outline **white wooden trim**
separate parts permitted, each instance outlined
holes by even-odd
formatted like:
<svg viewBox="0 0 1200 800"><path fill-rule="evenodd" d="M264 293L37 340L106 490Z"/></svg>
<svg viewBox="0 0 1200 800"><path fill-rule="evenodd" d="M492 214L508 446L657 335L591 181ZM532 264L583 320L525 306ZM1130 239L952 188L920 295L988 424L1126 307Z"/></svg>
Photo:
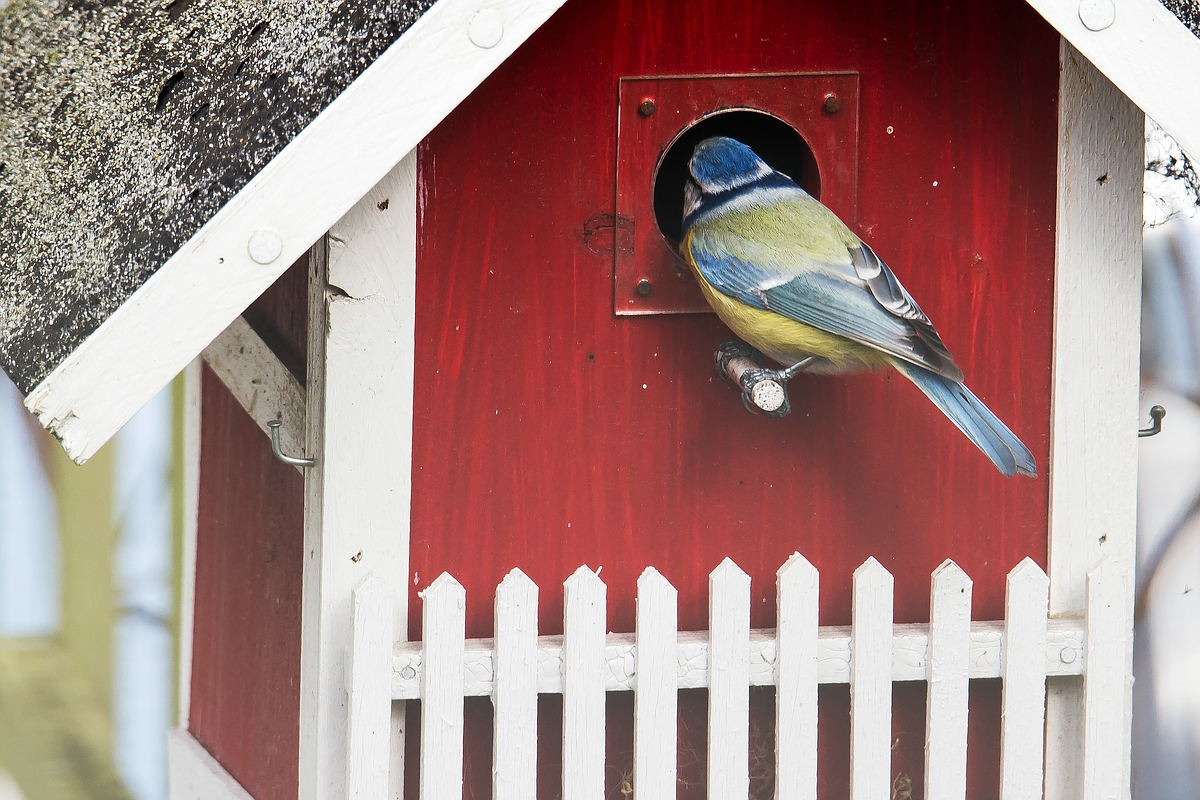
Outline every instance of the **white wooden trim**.
<svg viewBox="0 0 1200 800"><path fill-rule="evenodd" d="M195 584L201 433L202 363L197 359L190 362L184 373L183 441L182 520L180 586L178 639L178 677L177 688L178 704L177 725L185 730L189 725L192 657L193 651Z"/></svg>
<svg viewBox="0 0 1200 800"><path fill-rule="evenodd" d="M1132 603L1126 573L1119 561L1109 558L1088 575L1087 638L1087 661L1084 676L1085 714L1083 786L1084 800L1112 800L1130 795L1129 726L1121 703L1113 701L1131 692L1133 679L1126 667L1124 653L1129 636L1128 620Z"/></svg>
<svg viewBox="0 0 1200 800"><path fill-rule="evenodd" d="M749 796L749 710L750 660L749 655L751 578L728 557L709 576L709 672L707 757L708 799L716 800Z"/></svg>
<svg viewBox="0 0 1200 800"><path fill-rule="evenodd" d="M461 800L463 787L463 765L464 733L462 680L465 616L465 589L447 573L443 573L422 593L425 646L431 664L430 677L423 683L420 746L420 765L419 792L420 800Z"/></svg>
<svg viewBox="0 0 1200 800"><path fill-rule="evenodd" d="M537 686L538 586L519 569L513 569L497 588L494 607L494 629L496 634L495 667L493 757L493 800L529 800L537 796Z"/></svg>
<svg viewBox="0 0 1200 800"><path fill-rule="evenodd" d="M636 606L636 671L634 717L634 794L641 798L668 798L675 795L677 786L677 736L678 666L677 662L678 592L657 570L649 566L638 579ZM536 691L536 672L533 677Z"/></svg>
<svg viewBox="0 0 1200 800"><path fill-rule="evenodd" d="M1044 17L1113 84L1172 135L1193 158L1200 159L1200 91L1195 77L1200 74L1200 40L1157 0L1116 0L1115 17L1111 25L1098 31L1090 30L1082 21L1079 0L1028 0L1029 4Z"/></svg>
<svg viewBox="0 0 1200 800"><path fill-rule="evenodd" d="M348 703L347 796L359 800L386 800L389 792L389 768L391 741L390 661L394 641L392 612L394 604L391 585L377 575L370 572L352 592L351 615L352 638L346 666Z"/></svg>
<svg viewBox="0 0 1200 800"><path fill-rule="evenodd" d="M776 696L776 800L817 800L817 714L819 667L819 573L808 560L798 553L794 553L777 572L777 617L775 670Z"/></svg>
<svg viewBox="0 0 1200 800"><path fill-rule="evenodd" d="M562 748L563 800L604 800L605 729L605 686L604 681L606 609L607 588L597 575L582 565L564 583L564 635L562 641L563 736Z"/></svg>
<svg viewBox="0 0 1200 800"><path fill-rule="evenodd" d="M850 800L875 800L889 795L891 784L891 750L892 684L891 669L894 578L873 556L855 570L853 578L852 627L853 656L850 679L851 710L850 777Z"/></svg>
<svg viewBox="0 0 1200 800"><path fill-rule="evenodd" d="M61 441L68 454L79 463L87 459L317 240L345 214L562 4L563 0L439 0L216 214L137 291L25 398L26 407ZM270 230L282 237L282 252L267 265L255 263L248 251L249 238L258 230ZM493 47L476 46L467 32L477 13L503 24L502 37Z"/></svg>
<svg viewBox="0 0 1200 800"><path fill-rule="evenodd" d="M1136 107L1070 44L1064 42L1061 57L1058 189L1050 481L1049 575L1051 616L1080 618L1085 609L1087 573L1105 558L1114 557L1132 573L1136 519L1136 500L1140 317L1140 266L1144 119ZM1048 800L1078 800L1082 795L1082 682L1050 681L1047 690L1045 791ZM1124 732L1128 743L1132 700L1126 692ZM1125 641L1127 669L1132 665L1132 636ZM1132 611L1125 630L1132 631Z"/></svg>
<svg viewBox="0 0 1200 800"><path fill-rule="evenodd" d="M239 316L203 351L202 358L264 433L270 435L267 421L281 420L279 436L282 450L289 455L302 456L305 442L305 388L243 317Z"/></svg>
<svg viewBox="0 0 1200 800"><path fill-rule="evenodd" d="M1005 636L1002 660L1003 697L1002 702L1000 800L1034 800L1041 797L1043 782L1043 756L1047 650L1048 578L1038 565L1027 557L1006 577ZM1070 663L1084 660L1072 651L1069 656ZM1065 660L1060 652L1056 660L1060 663Z"/></svg>
<svg viewBox="0 0 1200 800"><path fill-rule="evenodd" d="M931 586L926 733L925 796L928 800L964 800L966 795L968 703L972 580L949 558L934 571Z"/></svg>
<svg viewBox="0 0 1200 800"><path fill-rule="evenodd" d="M169 769L169 800L254 800L251 796L190 733L180 728L172 728L167 733Z"/></svg>
<svg viewBox="0 0 1200 800"><path fill-rule="evenodd" d="M1082 676L1085 632L1082 619L1051 620L1044 640L1043 673L1053 677ZM923 624L899 624L892 626L891 675L892 682L926 681L928 672L928 627ZM852 676L852 639L850 626L820 627L816 643L816 677L819 684L848 684ZM1004 621L972 622L969 657L971 680L1002 678L1004 643ZM610 633L606 638L601 677L605 691L633 691L636 686L636 634ZM708 688L708 631L690 631L677 633L678 688L683 689ZM489 696L494 692L493 639L468 639L465 650L464 696ZM396 700L419 699L423 668L420 642L398 643L393 654L392 697ZM768 686L777 684L777 632L771 628L750 630L749 651L750 686ZM564 690L563 636L539 636L538 641L538 693L561 694Z"/></svg>
<svg viewBox="0 0 1200 800"><path fill-rule="evenodd" d="M393 590L393 626L397 639L406 639L411 471L413 376L415 326L416 158L412 152L330 230L328 251L317 246L310 255L309 358L307 373L307 453L315 455L316 467L305 470L305 550L301 654L300 789L301 800L330 800L345 796L346 719L344 657L350 641L350 591L370 571L386 580ZM402 775L402 708L393 715L392 776Z"/></svg>

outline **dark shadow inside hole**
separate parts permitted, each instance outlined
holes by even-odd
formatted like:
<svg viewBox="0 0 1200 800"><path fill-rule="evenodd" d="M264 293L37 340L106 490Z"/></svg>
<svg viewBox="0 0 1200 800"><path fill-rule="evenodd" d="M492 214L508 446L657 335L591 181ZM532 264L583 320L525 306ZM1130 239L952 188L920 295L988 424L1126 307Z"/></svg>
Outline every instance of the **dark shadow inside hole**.
<svg viewBox="0 0 1200 800"><path fill-rule="evenodd" d="M653 189L655 217L659 230L668 241L673 251L677 249L681 233L684 186L688 175L688 164L696 144L709 137L726 136L736 139L749 146L773 168L788 175L810 194L820 199L820 178L813 152L797 131L785 122L765 112L750 110L730 110L716 113L702 119L678 135L661 158L655 173Z"/></svg>

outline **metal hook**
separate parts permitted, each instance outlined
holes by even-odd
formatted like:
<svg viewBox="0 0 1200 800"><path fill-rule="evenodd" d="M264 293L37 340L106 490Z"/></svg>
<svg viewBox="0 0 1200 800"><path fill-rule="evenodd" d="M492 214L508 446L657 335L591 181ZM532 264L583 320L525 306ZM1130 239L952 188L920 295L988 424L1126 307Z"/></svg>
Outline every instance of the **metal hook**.
<svg viewBox="0 0 1200 800"><path fill-rule="evenodd" d="M279 430L282 424L281 420L276 419L267 421L267 425L270 429L272 451L275 457L283 463L299 467L311 468L317 464L316 459L312 458L304 458L289 456L282 452L279 435Z"/></svg>
<svg viewBox="0 0 1200 800"><path fill-rule="evenodd" d="M1138 437L1142 438L1154 436L1161 432L1162 428L1162 419L1166 416L1166 411L1164 407L1160 405L1155 405L1150 409L1151 425L1148 429L1138 429Z"/></svg>

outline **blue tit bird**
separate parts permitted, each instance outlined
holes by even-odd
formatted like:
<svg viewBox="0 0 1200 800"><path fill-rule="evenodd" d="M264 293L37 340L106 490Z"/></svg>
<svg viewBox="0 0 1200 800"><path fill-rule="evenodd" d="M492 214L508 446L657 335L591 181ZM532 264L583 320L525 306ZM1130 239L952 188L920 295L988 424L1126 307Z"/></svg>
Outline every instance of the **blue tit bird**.
<svg viewBox="0 0 1200 800"><path fill-rule="evenodd" d="M681 250L715 313L737 336L787 368L756 371L782 385L800 371L835 374L892 367L913 382L1006 476L1037 474L1032 452L963 383L963 375L931 322L882 259L834 214L785 175L771 168L747 145L725 136L701 140L691 157L685 190Z"/></svg>

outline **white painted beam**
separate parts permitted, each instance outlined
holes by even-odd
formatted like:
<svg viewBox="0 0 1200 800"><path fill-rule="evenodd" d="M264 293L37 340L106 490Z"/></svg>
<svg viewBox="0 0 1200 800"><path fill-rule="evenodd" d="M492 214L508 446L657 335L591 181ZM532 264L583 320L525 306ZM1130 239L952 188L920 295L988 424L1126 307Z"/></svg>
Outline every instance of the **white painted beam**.
<svg viewBox="0 0 1200 800"><path fill-rule="evenodd" d="M189 732L179 728L172 728L167 733L169 772L169 800L254 800L251 796Z"/></svg>
<svg viewBox="0 0 1200 800"><path fill-rule="evenodd" d="M1133 102L1171 134L1193 159L1200 160L1200 87L1195 76L1200 75L1200 40L1157 0L1027 0L1031 5L1056 28L1065 39Z"/></svg>
<svg viewBox="0 0 1200 800"><path fill-rule="evenodd" d="M393 629L398 640L407 638L408 574L415 311L416 154L410 154L330 231L328 253L320 246L310 255L310 281L306 452L316 457L317 466L305 470L305 532L301 650L300 799L329 800L345 797L347 726L344 662L350 639L351 591L370 571L387 581L393 592ZM393 708L391 794L397 798L402 770L403 704Z"/></svg>
<svg viewBox="0 0 1200 800"><path fill-rule="evenodd" d="M281 421L279 436L282 450L288 455L303 456L305 440L305 388L243 317L239 316L202 353L203 360L265 434L271 436L267 423L273 420Z"/></svg>
<svg viewBox="0 0 1200 800"><path fill-rule="evenodd" d="M81 463L87 459L346 213L553 13L565 0L439 0L165 263L157 272L25 398L25 406L61 441L69 456ZM248 242L256 231L267 231L280 237L280 252L267 264L250 257ZM470 23L480 14L502 26L499 42L469 36Z"/></svg>
<svg viewBox="0 0 1200 800"><path fill-rule="evenodd" d="M1132 575L1136 514L1143 157L1144 117L1127 97L1066 41L1061 52L1058 189L1050 475L1049 577L1051 618L1081 619L1085 608L1087 573L1109 557L1117 559ZM1050 681L1047 690L1045 789L1047 800L1078 800L1082 795L1082 684L1078 680ZM1126 622L1125 663L1132 670L1132 610ZM1123 734L1129 742L1132 699L1128 691L1120 700L1125 706ZM1118 791L1120 797L1129 795L1128 779ZM1138 4L1121 5L1120 18Z"/></svg>

